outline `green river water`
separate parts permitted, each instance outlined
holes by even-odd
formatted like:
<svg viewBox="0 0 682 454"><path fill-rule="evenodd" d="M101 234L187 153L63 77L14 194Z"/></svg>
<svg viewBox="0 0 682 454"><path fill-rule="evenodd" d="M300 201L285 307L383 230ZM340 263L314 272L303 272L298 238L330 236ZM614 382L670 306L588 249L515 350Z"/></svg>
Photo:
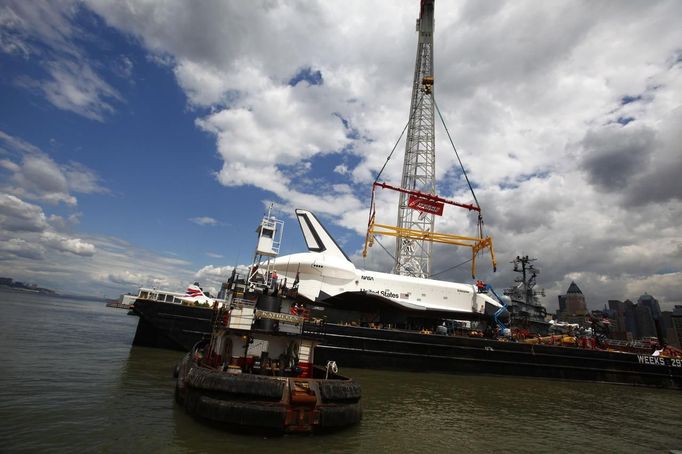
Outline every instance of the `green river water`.
<svg viewBox="0 0 682 454"><path fill-rule="evenodd" d="M682 392L602 384L499 377L463 376L349 369L340 364L342 372L362 384L364 420L356 427L325 435L268 437L221 430L190 418L174 403L172 369L183 353L131 346L138 319L124 310L108 308L102 303L9 292L0 293L0 452L211 453L435 453L541 452L546 453L666 453L673 449L682 449Z"/></svg>

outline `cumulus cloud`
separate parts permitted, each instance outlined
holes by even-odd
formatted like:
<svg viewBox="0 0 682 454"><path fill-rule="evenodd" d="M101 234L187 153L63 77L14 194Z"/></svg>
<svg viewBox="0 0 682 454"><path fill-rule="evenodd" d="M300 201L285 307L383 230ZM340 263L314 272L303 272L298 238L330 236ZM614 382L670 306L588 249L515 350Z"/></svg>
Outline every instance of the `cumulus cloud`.
<svg viewBox="0 0 682 454"><path fill-rule="evenodd" d="M663 203L671 201L682 202L682 187L679 183L679 177L682 173L682 159L680 159L680 145L682 141L682 131L679 127L682 121L682 106L677 106L674 110L660 114L661 120L658 126L656 140L650 160L650 165L643 168L633 175L632 185L626 196L625 202L640 206L652 203ZM682 61L677 67L677 73L682 75ZM680 81L676 89L682 89L682 81Z"/></svg>
<svg viewBox="0 0 682 454"><path fill-rule="evenodd" d="M594 131L588 131L582 143L583 153L581 167L586 173L589 181L599 189L609 192L619 192L622 196L622 204L629 206L640 206L648 203L665 202L671 200L682 200L682 188L677 179L682 171L682 162L679 158L682 133L677 126L682 120L682 105L669 112L661 113L657 122L651 125L646 122L632 121L623 126L617 123L604 126ZM682 74L682 64L677 72Z"/></svg>
<svg viewBox="0 0 682 454"><path fill-rule="evenodd" d="M648 167L654 145L654 131L647 127L639 128L635 126L623 126L619 124L609 126L587 134L582 144L585 150L585 155L582 162L582 168L587 172L589 180L601 189L611 192L623 190L634 177Z"/></svg>
<svg viewBox="0 0 682 454"><path fill-rule="evenodd" d="M0 166L10 174L8 182L0 187L6 191L11 192L18 196L44 201L53 204L63 203L74 207L77 203L77 199L71 192L82 193L107 193L107 189L101 184L99 176L92 170L82 164L75 162L64 164L59 164L32 144L26 142L21 139L0 131L0 143L4 143L9 148L12 159L4 159L0 161Z"/></svg>
<svg viewBox="0 0 682 454"><path fill-rule="evenodd" d="M38 244L33 243L20 238L10 238L0 242L0 260L6 260L8 257L13 256L33 260L42 260L45 256L45 248Z"/></svg>
<svg viewBox="0 0 682 454"><path fill-rule="evenodd" d="M17 137L8 134L0 130L0 138L5 144L11 148L27 154L35 153L36 155L41 153L40 149L39 149L30 143L23 140Z"/></svg>
<svg viewBox="0 0 682 454"><path fill-rule="evenodd" d="M116 273L110 273L107 275L107 279L116 284L126 285L133 286L141 286L143 281L144 283L148 277L140 273L133 273L129 271L124 271Z"/></svg>
<svg viewBox="0 0 682 454"><path fill-rule="evenodd" d="M84 31L73 24L81 4L70 0L27 2L10 0L0 10L0 50L8 54L19 54L26 58L39 58L44 63L45 75L40 77L24 77L15 81L17 85L42 96L55 107L98 121L103 121L106 116L114 111L113 103L122 101L120 94L95 71L79 42L86 37Z"/></svg>
<svg viewBox="0 0 682 454"><path fill-rule="evenodd" d="M133 61L129 57L125 55L121 55L111 64L112 68L112 71L118 76L124 79L131 81L131 76L133 75L134 65Z"/></svg>
<svg viewBox="0 0 682 454"><path fill-rule="evenodd" d="M83 257L92 257L97 250L94 245L67 232L69 228L78 222L79 213L73 213L66 218L56 215L47 216L41 206L23 200L27 198L49 203L64 203L70 206L76 205L76 199L70 193L71 189L82 192L102 192L95 173L78 163L71 163L65 166L60 166L47 155L29 143L0 131L0 141L10 148L6 154L16 160L6 159L0 161L0 166L11 174L8 180L2 187L4 192L0 192L0 238L4 241L4 245L0 250L0 257L6 260L16 257L33 260L45 260L53 253L61 254L65 253Z"/></svg>
<svg viewBox="0 0 682 454"><path fill-rule="evenodd" d="M63 273L73 285L83 292L92 292L93 287L108 292L134 292L139 286L161 288L174 291L182 291L194 278L194 272L188 268L189 262L150 250L118 238L99 235L89 235L81 238L82 241L92 244L95 249L94 255L90 256L77 255L73 253L61 254L53 267L52 262L44 261L29 267L22 263L17 269L30 276L37 268L42 271L41 278L45 280ZM58 288L64 284L57 281L54 285Z"/></svg>
<svg viewBox="0 0 682 454"><path fill-rule="evenodd" d="M43 259L46 251L53 251L72 254L85 257L92 256L95 252L95 246L90 243L79 238L56 232L40 206L26 202L13 195L0 193L0 237L7 241L5 245L1 250L5 253L31 259ZM61 218L57 218L57 222L61 225Z"/></svg>
<svg viewBox="0 0 682 454"><path fill-rule="evenodd" d="M50 102L58 108L76 113L85 117L102 122L106 114L112 113L114 109L111 100L120 102L121 98L117 91L113 88L98 75L94 71L89 65L81 62L76 63L68 61L54 61L47 66L50 79L36 83Z"/></svg>
<svg viewBox="0 0 682 454"><path fill-rule="evenodd" d="M214 226L218 224L217 220L211 217L205 216L201 216L203 217L198 217L190 218L189 220L194 223L199 225L206 226Z"/></svg>
<svg viewBox="0 0 682 454"><path fill-rule="evenodd" d="M17 54L27 58L30 53L29 47L25 42L25 36L23 36L22 29L24 25L22 20L12 8L4 6L0 8L0 50L7 54Z"/></svg>
<svg viewBox="0 0 682 454"><path fill-rule="evenodd" d="M227 186L252 185L278 193L285 191L290 182L290 176L283 172L282 166L291 165L318 155L338 150L349 143L342 122L330 112L320 107L327 105L329 101L320 98L326 96L324 92L317 93L313 90L272 83L266 80L257 96L247 96L236 106L214 113L197 121L199 127L216 135L219 151L225 162L219 174L219 180Z"/></svg>
<svg viewBox="0 0 682 454"><path fill-rule="evenodd" d="M226 279L230 274L234 268L233 266L220 266L208 265L203 267L195 273L195 277L198 279L210 278L215 279Z"/></svg>
<svg viewBox="0 0 682 454"><path fill-rule="evenodd" d="M168 3L163 7L171 14L160 17L154 4L137 5L133 8L126 4L99 2L90 5L111 24L138 36L154 54L172 54L176 78L193 105L212 107L212 112L197 119L197 126L215 137L218 150L224 162L216 177L226 186L249 185L268 190L278 195L287 194L287 199L314 199L310 195L324 193L332 200L336 194L333 185L315 185L316 192L301 188L301 181L310 180L319 172L310 161L343 151L366 156L366 150L347 148L363 134L354 127L367 106L356 100L375 88L371 76L380 69L390 71L412 57L396 52L398 62L379 49L384 45L396 48L409 41L409 34L388 26L375 47L366 48L361 55L355 55L342 44L346 38L376 42L379 37L371 32L372 28L396 21L410 29L414 20L408 12L391 4L382 5L380 15L361 1L350 7L359 14L350 18L338 4L271 4L259 1L246 8L229 3L175 15L170 12L183 10L182 3ZM338 30L348 29L348 35L340 37L323 32L329 25ZM320 31L314 41L300 28L305 25ZM352 201L350 208L360 205L360 197L344 194L344 199ZM249 34L233 33L249 22ZM205 33L197 34L196 23L201 23ZM313 208L328 206L326 201L313 204ZM372 58L376 61L368 68L366 58ZM404 104L408 104L409 90L405 90ZM396 85L390 80L386 90L392 90ZM341 215L327 210L329 215L341 219ZM358 35L361 23L368 27ZM339 60L339 54L348 57L347 61ZM217 47L214 38L223 42ZM388 127L386 121L376 123Z"/></svg>
<svg viewBox="0 0 682 454"><path fill-rule="evenodd" d="M5 230L12 232L40 232L46 230L48 227L45 214L39 206L28 203L15 196L7 194L0 194L0 227Z"/></svg>
<svg viewBox="0 0 682 454"><path fill-rule="evenodd" d="M87 194L98 193L109 193L108 189L103 186L100 178L95 171L78 162L72 161L60 167L62 170L68 183L69 189L74 192Z"/></svg>
<svg viewBox="0 0 682 454"><path fill-rule="evenodd" d="M12 177L14 181L16 191L25 196L39 198L51 203L58 203L62 202L71 205L75 205L77 201L75 197L69 194L68 185L65 176L53 160L46 156L25 156Z"/></svg>
<svg viewBox="0 0 682 454"><path fill-rule="evenodd" d="M59 251L71 253L75 255L87 257L92 256L95 252L95 246L79 238L70 238L57 233L48 231L43 233L42 238L42 243Z"/></svg>
<svg viewBox="0 0 682 454"><path fill-rule="evenodd" d="M194 279L201 284L203 289L209 289L212 294L217 294L217 289L221 288L222 283L227 281L235 268L234 266L225 266L207 265L195 272ZM242 277L246 275L248 267L244 265L240 265L236 267L236 272L242 276Z"/></svg>

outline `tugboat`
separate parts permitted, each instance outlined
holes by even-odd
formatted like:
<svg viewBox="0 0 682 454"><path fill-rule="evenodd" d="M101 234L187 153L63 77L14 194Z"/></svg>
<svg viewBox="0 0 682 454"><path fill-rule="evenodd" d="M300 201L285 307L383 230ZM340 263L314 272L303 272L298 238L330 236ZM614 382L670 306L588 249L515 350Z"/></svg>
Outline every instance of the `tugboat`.
<svg viewBox="0 0 682 454"><path fill-rule="evenodd" d="M247 293L240 295L231 292L229 302L214 301L211 320L212 330L210 338L199 341L176 367L176 401L191 415L232 427L245 427L285 433L303 433L341 428L358 423L362 417L360 386L352 380L339 374L335 361L328 361L325 367L314 365L315 348L324 337L324 321L319 319L311 320L309 312L292 299L288 298L274 272L259 273L251 272ZM264 256L271 257L276 255L272 242L274 227L270 231L264 221L259 230L259 240L254 270ZM258 283L256 277L267 276ZM302 329L306 321L305 335Z"/></svg>

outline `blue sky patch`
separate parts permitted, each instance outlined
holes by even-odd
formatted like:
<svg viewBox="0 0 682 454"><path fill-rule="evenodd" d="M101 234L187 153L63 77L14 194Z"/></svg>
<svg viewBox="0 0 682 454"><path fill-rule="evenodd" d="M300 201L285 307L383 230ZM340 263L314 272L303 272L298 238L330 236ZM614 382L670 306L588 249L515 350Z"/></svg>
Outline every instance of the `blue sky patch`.
<svg viewBox="0 0 682 454"><path fill-rule="evenodd" d="M642 95L632 96L626 95L621 98L621 104L624 105L636 102L642 99Z"/></svg>
<svg viewBox="0 0 682 454"><path fill-rule="evenodd" d="M348 119L344 118L340 113L336 112L333 114L340 119L344 126L347 132L346 137L353 140L356 140L360 138L360 134L358 130L353 127Z"/></svg>
<svg viewBox="0 0 682 454"><path fill-rule="evenodd" d="M299 82L304 81L311 85L323 85L323 79L321 71L317 70L314 70L310 67L305 67L300 70L296 75L289 80L289 85L296 86Z"/></svg>

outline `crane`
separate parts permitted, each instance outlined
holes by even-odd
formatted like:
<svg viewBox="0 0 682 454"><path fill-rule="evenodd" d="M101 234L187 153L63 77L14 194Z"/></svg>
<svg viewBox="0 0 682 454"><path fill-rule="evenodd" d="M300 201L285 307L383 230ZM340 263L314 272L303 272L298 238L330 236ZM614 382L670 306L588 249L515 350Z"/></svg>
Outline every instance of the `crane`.
<svg viewBox="0 0 682 454"><path fill-rule="evenodd" d="M432 247L434 242L472 248L472 278L475 274L477 254L489 249L494 271L496 264L491 237L484 237L481 209L434 97L433 54L434 0L421 0L419 17L415 26L419 33L409 119L405 127L407 133L401 185L399 187L378 181L395 149L389 155L373 184L367 232L362 256L366 257L368 250L373 244L377 236L388 236L396 238L393 273L427 279L432 277ZM459 162L475 203L460 203L440 197L436 193L435 168L435 111L437 111ZM445 205L452 205L478 213L478 237L438 233L434 231L435 215L441 216ZM376 189L387 189L399 192L398 218L395 226L376 222L375 193Z"/></svg>
<svg viewBox="0 0 682 454"><path fill-rule="evenodd" d="M410 191L418 191L430 194L436 194L435 165L435 133L434 129L433 68L434 0L421 0L420 14L415 28L419 32L410 110L411 115L408 124L401 187ZM393 272L397 274L426 278L431 275L432 242L403 236L396 239L395 260ZM403 230L426 232L434 232L435 214L414 209L415 199L408 193L402 191L399 198L397 227Z"/></svg>

